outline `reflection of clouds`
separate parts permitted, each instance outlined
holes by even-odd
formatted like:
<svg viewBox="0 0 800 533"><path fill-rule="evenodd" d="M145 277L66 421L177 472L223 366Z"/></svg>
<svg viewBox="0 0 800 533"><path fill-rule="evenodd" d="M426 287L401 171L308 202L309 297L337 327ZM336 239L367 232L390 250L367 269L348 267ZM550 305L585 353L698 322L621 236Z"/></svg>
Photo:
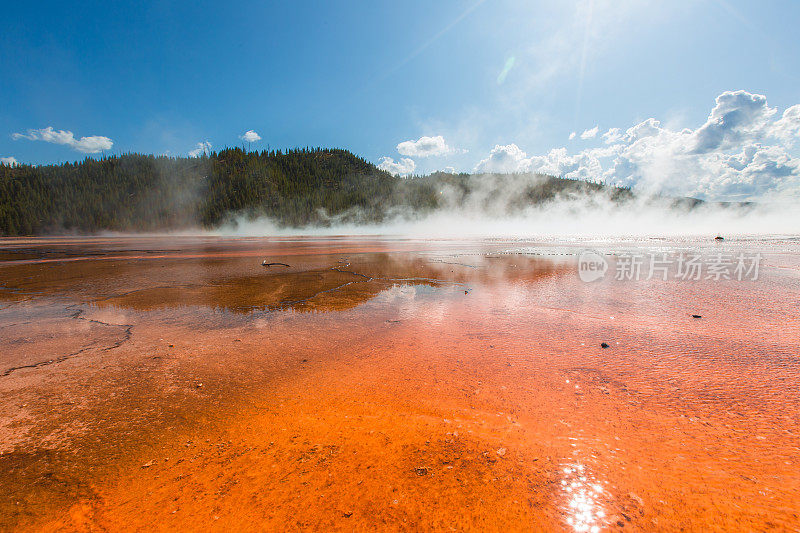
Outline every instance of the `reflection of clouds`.
<svg viewBox="0 0 800 533"><path fill-rule="evenodd" d="M419 285L395 285L381 291L372 301L379 306L390 306L396 309L399 318L405 320L422 320L431 326L441 325L455 313L464 312L465 308L484 310L476 315L469 315L469 320L476 320L480 322L491 322L499 319L512 321L506 325L510 328L520 327L519 322L511 320L519 314L520 310L531 305L532 292L529 283L510 283L492 286L488 291L484 283L478 281L474 283L449 285L448 281L439 286ZM463 294L466 286L470 288L468 295Z"/></svg>
<svg viewBox="0 0 800 533"><path fill-rule="evenodd" d="M393 285L393 286L380 292L375 298L375 302L386 303L397 303L401 300L405 301L414 300L417 291L415 286L411 285Z"/></svg>
<svg viewBox="0 0 800 533"><path fill-rule="evenodd" d="M594 476L589 473L583 464L571 464L564 466L562 471L561 488L563 498L567 503L562 507L566 515L566 522L577 532L584 532L597 533L605 524L606 512L599 500L602 496L604 490L601 483Z"/></svg>
<svg viewBox="0 0 800 533"><path fill-rule="evenodd" d="M373 300L377 304L387 304L396 307L400 318L405 320L422 319L430 325L441 325L446 317L452 312L452 307L458 303L450 298L439 298L431 297L425 298L426 295L434 295L443 291L454 291L461 292L461 288L443 287L432 288L426 285L395 285L380 292Z"/></svg>
<svg viewBox="0 0 800 533"><path fill-rule="evenodd" d="M401 319L417 318L420 314L420 302L418 298L417 286L413 285L394 285L381 291L372 301L379 305L389 305L396 308ZM426 307L430 307L430 301Z"/></svg>

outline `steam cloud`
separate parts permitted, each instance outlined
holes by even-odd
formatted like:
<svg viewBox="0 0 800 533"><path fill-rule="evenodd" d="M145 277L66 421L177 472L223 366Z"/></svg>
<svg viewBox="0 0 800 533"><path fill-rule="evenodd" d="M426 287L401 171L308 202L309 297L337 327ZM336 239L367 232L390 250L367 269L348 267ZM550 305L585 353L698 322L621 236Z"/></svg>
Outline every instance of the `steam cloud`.
<svg viewBox="0 0 800 533"><path fill-rule="evenodd" d="M476 209L474 205L446 208L419 217L401 210L382 224L364 223L352 212L340 217L330 217L326 224L300 228L284 227L267 218L250 219L240 217L214 231L215 234L253 236L278 235L395 235L426 238L461 237L489 237L551 239L580 241L610 238L675 237L700 237L707 240L716 235L723 235L730 240L742 236L775 235L795 235L800 232L800 215L794 206L784 204L762 205L749 208L725 207L713 204L703 205L690 210L671 207L668 203L639 200L621 207L607 198L574 197L561 198L546 205L499 215Z"/></svg>
<svg viewBox="0 0 800 533"><path fill-rule="evenodd" d="M796 209L800 188L800 159L796 151L800 130L800 104L780 112L769 105L765 96L742 91L727 91L718 96L705 122L693 128L673 129L652 117L626 129L611 128L601 133L599 126L569 136L594 141L595 146L572 153L562 146L542 155L530 155L514 143L497 145L475 165L466 194L456 186L441 185L437 210L423 213L399 206L380 224L370 223L368 214L354 210L324 219L318 227L299 229L280 228L268 220L240 220L222 231L248 234L281 233L396 234L426 236L460 236L465 235L530 237L575 236L582 238L602 236L752 235L800 233L800 210ZM542 203L530 203L530 192L542 179L543 174L631 187L637 194L622 203L608 188L605 193L572 191ZM442 137L425 137L398 145L399 152L420 157L442 152L447 146ZM413 159L384 157L378 166L394 174L407 176L417 168ZM675 200L688 196L709 200L702 204ZM715 203L719 201L747 201L756 203Z"/></svg>
<svg viewBox="0 0 800 533"><path fill-rule="evenodd" d="M334 216L322 216L318 225L299 228L285 227L266 217L255 219L239 216L217 230L216 234L257 236L272 235L398 235L414 237L490 237L582 240L599 238L700 236L707 239L720 234L730 238L742 235L800 234L800 212L793 202L776 202L743 205L733 204L677 202L672 198L637 195L621 202L611 189L565 192L541 203L532 203L528 200L530 192L538 187L547 187L548 177L534 174L478 174L467 177L466 195L459 184L440 183L438 208L433 211L417 211L400 201L379 224L370 220L370 213L355 208ZM402 187L394 194L403 194Z"/></svg>

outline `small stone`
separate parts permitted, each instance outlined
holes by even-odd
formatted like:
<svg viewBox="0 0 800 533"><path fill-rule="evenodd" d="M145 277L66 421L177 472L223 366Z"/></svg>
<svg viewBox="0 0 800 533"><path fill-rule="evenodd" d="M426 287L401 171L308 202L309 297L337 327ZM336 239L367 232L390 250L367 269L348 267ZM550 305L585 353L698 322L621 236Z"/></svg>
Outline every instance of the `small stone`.
<svg viewBox="0 0 800 533"><path fill-rule="evenodd" d="M692 317L696 319L702 318L702 316L697 314L693 314Z"/></svg>
<svg viewBox="0 0 800 533"><path fill-rule="evenodd" d="M419 476L424 476L428 474L428 468L424 467L416 467L415 469L414 467L414 472Z"/></svg>
<svg viewBox="0 0 800 533"><path fill-rule="evenodd" d="M142 465L141 464L141 468L148 468L154 465L156 461L152 460L148 462Z"/></svg>
<svg viewBox="0 0 800 533"><path fill-rule="evenodd" d="M501 448L500 448L496 451L497 455L501 456L501 457L505 455L507 450L505 450L507 449L503 447Z"/></svg>
<svg viewBox="0 0 800 533"><path fill-rule="evenodd" d="M600 347L604 349L609 348L609 344L605 343L607 342L602 342Z"/></svg>

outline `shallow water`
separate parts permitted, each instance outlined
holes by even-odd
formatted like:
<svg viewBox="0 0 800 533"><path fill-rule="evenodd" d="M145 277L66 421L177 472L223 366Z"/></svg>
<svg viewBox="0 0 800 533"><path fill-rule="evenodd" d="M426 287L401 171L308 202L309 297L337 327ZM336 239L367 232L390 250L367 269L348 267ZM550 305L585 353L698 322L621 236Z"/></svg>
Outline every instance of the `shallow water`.
<svg viewBox="0 0 800 533"><path fill-rule="evenodd" d="M177 237L5 239L0 247L0 529L196 529L446 529L599 531L604 530L795 530L800 528L800 387L800 241L784 237L714 241L649 239L620 241L420 240L368 237L245 239ZM612 279L583 283L577 274L577 257L587 247L612 260L634 253L762 253L758 280ZM261 260L289 264L262 267Z"/></svg>

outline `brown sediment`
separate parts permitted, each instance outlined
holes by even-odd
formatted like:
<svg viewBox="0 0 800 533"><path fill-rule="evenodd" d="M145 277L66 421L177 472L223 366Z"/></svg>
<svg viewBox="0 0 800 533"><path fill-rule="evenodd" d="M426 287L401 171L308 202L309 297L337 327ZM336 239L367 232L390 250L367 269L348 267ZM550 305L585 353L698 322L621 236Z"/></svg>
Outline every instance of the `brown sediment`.
<svg viewBox="0 0 800 533"><path fill-rule="evenodd" d="M581 284L570 262L504 252L520 243L380 241L375 239L206 241L157 239L72 241L55 243L24 242L26 249L85 258L84 249L126 257L125 247L160 250L158 259L1 264L0 364L0 529L343 530L554 530L797 529L800 495L798 393L800 321L794 297L796 253L770 256L767 277L749 285L669 282ZM263 269L259 257L290 258L291 268ZM693 320L690 311L700 311L704 320Z"/></svg>

